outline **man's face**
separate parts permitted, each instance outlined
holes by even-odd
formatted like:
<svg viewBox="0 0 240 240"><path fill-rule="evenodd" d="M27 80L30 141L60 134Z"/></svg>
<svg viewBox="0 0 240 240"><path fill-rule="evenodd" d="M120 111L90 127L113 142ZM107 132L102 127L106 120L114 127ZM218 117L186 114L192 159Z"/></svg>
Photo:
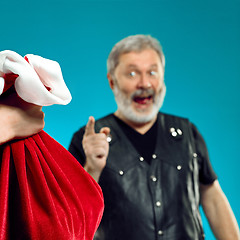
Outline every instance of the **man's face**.
<svg viewBox="0 0 240 240"><path fill-rule="evenodd" d="M131 52L121 55L119 59L119 63L115 70L115 80L113 84L113 90L118 107L118 111L129 120L135 122L142 123L150 121L154 118L162 105L165 94L165 86L163 81L164 75L164 71L158 54L152 49L147 49L140 52Z"/></svg>

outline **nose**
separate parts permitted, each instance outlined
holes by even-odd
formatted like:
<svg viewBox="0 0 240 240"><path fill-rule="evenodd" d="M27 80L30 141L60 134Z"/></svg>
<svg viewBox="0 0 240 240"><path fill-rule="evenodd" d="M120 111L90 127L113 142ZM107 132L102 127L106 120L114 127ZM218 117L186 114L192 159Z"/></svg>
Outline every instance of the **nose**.
<svg viewBox="0 0 240 240"><path fill-rule="evenodd" d="M138 84L138 88L146 89L151 87L152 85L150 79L144 74L143 73L139 79Z"/></svg>

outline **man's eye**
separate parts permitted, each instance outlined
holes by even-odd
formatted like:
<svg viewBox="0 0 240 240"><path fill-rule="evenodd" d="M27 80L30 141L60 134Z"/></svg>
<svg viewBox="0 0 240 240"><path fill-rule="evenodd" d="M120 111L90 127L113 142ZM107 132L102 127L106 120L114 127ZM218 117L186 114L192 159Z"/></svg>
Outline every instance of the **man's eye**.
<svg viewBox="0 0 240 240"><path fill-rule="evenodd" d="M136 76L136 72L133 71L128 74L132 77L135 77Z"/></svg>
<svg viewBox="0 0 240 240"><path fill-rule="evenodd" d="M150 75L152 76L156 76L157 74L157 72L155 71L150 71Z"/></svg>

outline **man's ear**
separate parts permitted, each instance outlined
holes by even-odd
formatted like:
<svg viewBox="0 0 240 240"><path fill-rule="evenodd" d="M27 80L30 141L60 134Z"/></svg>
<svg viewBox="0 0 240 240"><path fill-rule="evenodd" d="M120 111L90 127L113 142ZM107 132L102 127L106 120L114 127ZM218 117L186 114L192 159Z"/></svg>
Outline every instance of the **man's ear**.
<svg viewBox="0 0 240 240"><path fill-rule="evenodd" d="M110 73L107 73L107 77L109 82L110 88L113 90L115 84L112 76Z"/></svg>

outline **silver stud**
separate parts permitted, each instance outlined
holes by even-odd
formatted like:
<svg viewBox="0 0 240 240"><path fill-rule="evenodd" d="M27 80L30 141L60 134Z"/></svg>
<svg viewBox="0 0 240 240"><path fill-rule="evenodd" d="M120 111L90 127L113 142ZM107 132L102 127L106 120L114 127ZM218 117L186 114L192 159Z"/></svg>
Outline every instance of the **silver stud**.
<svg viewBox="0 0 240 240"><path fill-rule="evenodd" d="M112 136L109 134L107 137L107 141L109 144L112 140Z"/></svg>
<svg viewBox="0 0 240 240"><path fill-rule="evenodd" d="M144 159L143 157L139 157L139 159L141 162L145 160Z"/></svg>
<svg viewBox="0 0 240 240"><path fill-rule="evenodd" d="M172 136L175 137L177 136L177 132L173 131L175 132L171 132Z"/></svg>
<svg viewBox="0 0 240 240"><path fill-rule="evenodd" d="M153 159L156 159L157 157L156 153L155 155L154 153L152 156Z"/></svg>
<svg viewBox="0 0 240 240"><path fill-rule="evenodd" d="M193 157L196 158L197 158L198 154L197 156L197 153L193 153Z"/></svg>
<svg viewBox="0 0 240 240"><path fill-rule="evenodd" d="M175 137L177 136L177 132L176 132L175 128L172 127L169 129L172 136Z"/></svg>
<svg viewBox="0 0 240 240"><path fill-rule="evenodd" d="M120 175L123 175L124 173L121 169L119 172Z"/></svg>
<svg viewBox="0 0 240 240"><path fill-rule="evenodd" d="M177 129L177 133L180 135L182 135L182 130L181 129Z"/></svg>
<svg viewBox="0 0 240 240"><path fill-rule="evenodd" d="M153 182L156 182L157 180L158 179L154 176L152 176L150 177Z"/></svg>
<svg viewBox="0 0 240 240"><path fill-rule="evenodd" d="M177 170L181 170L182 168L181 164L180 166L179 164L177 167Z"/></svg>
<svg viewBox="0 0 240 240"><path fill-rule="evenodd" d="M161 206L161 202L159 201L157 201L156 204L157 207L160 207Z"/></svg>
<svg viewBox="0 0 240 240"><path fill-rule="evenodd" d="M158 233L158 235L163 235L163 231L161 230L159 230Z"/></svg>

